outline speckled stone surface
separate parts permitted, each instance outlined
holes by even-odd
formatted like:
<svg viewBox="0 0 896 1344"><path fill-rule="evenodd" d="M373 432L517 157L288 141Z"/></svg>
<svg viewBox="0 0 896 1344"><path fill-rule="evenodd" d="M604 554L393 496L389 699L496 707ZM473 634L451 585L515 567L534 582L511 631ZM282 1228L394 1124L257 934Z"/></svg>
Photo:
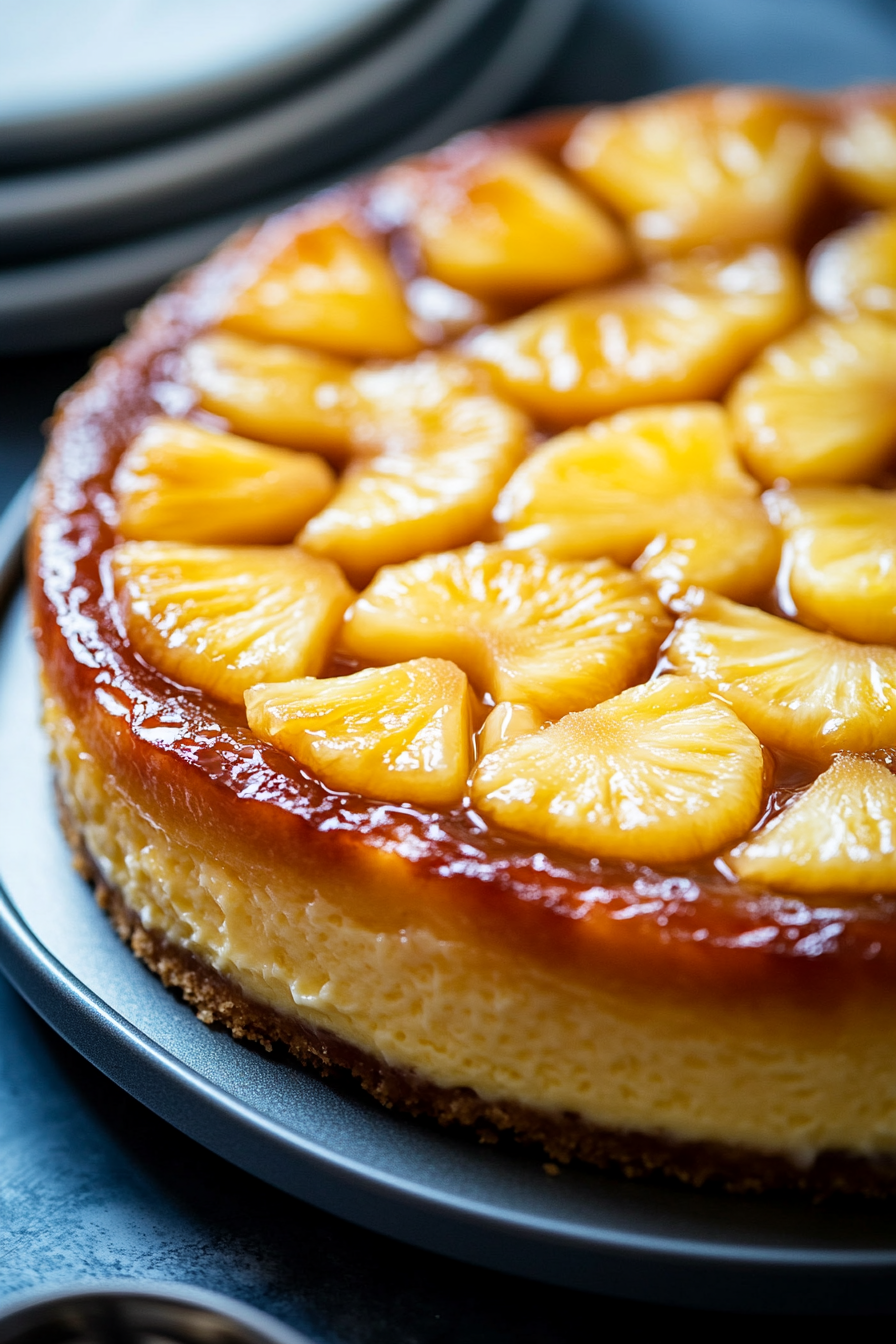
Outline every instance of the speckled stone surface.
<svg viewBox="0 0 896 1344"><path fill-rule="evenodd" d="M273 1190L210 1154L130 1099L54 1036L0 979L0 1297L36 1286L113 1277L182 1281L222 1291L262 1308L329 1344L571 1344L609 1330L666 1325L730 1326L732 1319L623 1303L521 1281L450 1262L351 1226ZM896 4L884 0L591 0L579 27L527 106L631 96L669 85L703 79L776 80L815 88L864 79L896 79ZM57 395L85 369L87 351L0 362L0 505L6 502L40 456L40 425Z"/></svg>

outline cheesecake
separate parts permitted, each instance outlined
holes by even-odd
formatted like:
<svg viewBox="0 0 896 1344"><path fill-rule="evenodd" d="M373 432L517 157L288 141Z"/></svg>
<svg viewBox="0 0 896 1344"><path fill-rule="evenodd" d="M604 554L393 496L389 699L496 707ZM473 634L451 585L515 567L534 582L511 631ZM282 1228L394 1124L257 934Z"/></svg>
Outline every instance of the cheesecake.
<svg viewBox="0 0 896 1344"><path fill-rule="evenodd" d="M766 88L684 90L613 107L548 115L468 135L251 225L155 298L57 409L30 536L30 592L60 816L79 865L130 948L209 1023L328 1072L349 1070L379 1101L491 1136L506 1131L552 1157L755 1190L779 1187L889 1195L896 1188L896 276L886 242L896 208L896 99L884 89L816 98Z"/></svg>

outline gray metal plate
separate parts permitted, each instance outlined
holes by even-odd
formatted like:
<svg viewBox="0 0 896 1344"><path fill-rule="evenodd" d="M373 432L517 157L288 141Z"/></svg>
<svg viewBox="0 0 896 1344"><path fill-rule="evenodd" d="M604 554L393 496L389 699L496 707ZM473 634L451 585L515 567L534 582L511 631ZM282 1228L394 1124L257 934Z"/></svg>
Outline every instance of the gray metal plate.
<svg viewBox="0 0 896 1344"><path fill-rule="evenodd" d="M662 1183L634 1182L577 1166L548 1177L538 1157L512 1146L482 1147L467 1137L384 1110L351 1084L335 1083L244 1046L205 1026L125 949L73 869L54 814L50 775L38 719L36 667L22 594L13 595L0 637L0 967L33 1007L84 1056L152 1110L217 1153L289 1193L373 1229L464 1260L555 1283L645 1300L756 1311L866 1312L896 1309L896 1206L884 1203L832 1200L819 1206L795 1197L737 1197ZM0 526L0 584L16 542L14 516Z"/></svg>

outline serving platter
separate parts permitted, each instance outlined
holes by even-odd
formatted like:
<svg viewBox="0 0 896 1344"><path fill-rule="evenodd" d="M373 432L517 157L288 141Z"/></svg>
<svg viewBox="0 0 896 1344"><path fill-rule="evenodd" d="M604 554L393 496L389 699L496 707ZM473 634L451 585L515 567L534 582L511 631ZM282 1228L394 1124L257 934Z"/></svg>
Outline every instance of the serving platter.
<svg viewBox="0 0 896 1344"><path fill-rule="evenodd" d="M6 260L56 249L84 248L222 209L355 156L431 110L475 62L478 46L491 40L491 32L480 29L493 10L500 30L506 22L507 0L424 0L405 24L355 53L354 58L319 80L228 121L130 153L0 178L0 253Z"/></svg>
<svg viewBox="0 0 896 1344"><path fill-rule="evenodd" d="M382 1109L350 1081L325 1080L278 1055L266 1055L205 1026L122 946L85 883L75 873L54 813L51 774L38 721L37 671L18 568L27 492L22 492L0 523L0 587L4 609L0 639L0 754L0 968L40 1015L90 1061L153 1111L219 1154L274 1186L373 1230L477 1264L577 1288L646 1300L738 1310L866 1313L896 1309L896 1208L892 1203L834 1200L818 1205L794 1196L734 1196L662 1182L637 1182L577 1165L550 1175L538 1153L512 1145L482 1146L470 1137Z"/></svg>
<svg viewBox="0 0 896 1344"><path fill-rule="evenodd" d="M55 348L105 340L120 328L125 310L140 303L175 272L198 261L249 218L261 218L344 175L343 168L296 181L274 197L246 201L237 208L111 246L99 247L58 258L0 269L0 353ZM499 23L507 3L494 6L495 31L476 48L474 64L436 106L427 102L427 116L418 104L415 118L406 106L391 138L351 164L351 172L363 172L400 157L427 149L467 128L493 120L522 96L564 37L580 6L580 0L510 0L511 20Z"/></svg>

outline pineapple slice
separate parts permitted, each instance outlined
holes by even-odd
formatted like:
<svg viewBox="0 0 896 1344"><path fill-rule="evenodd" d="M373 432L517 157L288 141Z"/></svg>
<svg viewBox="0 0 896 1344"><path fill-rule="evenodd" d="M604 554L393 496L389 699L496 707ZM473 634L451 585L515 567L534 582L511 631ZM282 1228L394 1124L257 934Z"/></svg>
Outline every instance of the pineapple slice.
<svg viewBox="0 0 896 1344"><path fill-rule="evenodd" d="M118 532L127 539L222 544L276 543L289 541L297 530L330 499L336 487L332 471L320 457L254 443L226 433L217 433L183 420L155 418L146 425L121 458L112 484L118 507Z"/></svg>
<svg viewBox="0 0 896 1344"><path fill-rule="evenodd" d="M888 89L864 91L843 100L838 125L827 133L823 141L823 154L830 172L840 187L863 204L877 206L896 204L896 98Z"/></svg>
<svg viewBox="0 0 896 1344"><path fill-rule="evenodd" d="M423 658L384 668L366 668L351 675L322 680L307 677L279 684L259 684L246 691L245 701L249 727L262 738L288 753L330 787L392 802L438 807L461 802L471 764L471 696L467 678L452 662Z"/></svg>
<svg viewBox="0 0 896 1344"><path fill-rule="evenodd" d="M520 412L489 394L461 364L441 356L386 370L358 372L356 383L363 386L364 420L357 423L356 432L383 443L388 450L348 468L331 503L307 524L299 540L308 551L335 560L360 587L383 565L409 560L425 552L465 545L476 540L487 526L500 490L523 458L530 428Z"/></svg>
<svg viewBox="0 0 896 1344"><path fill-rule="evenodd" d="M729 499L707 495L691 495L679 499L677 517L670 509L670 520L633 564L633 569L657 588L662 601L666 604L692 587L703 587L740 602L759 601L774 589L781 553L780 537L759 502L751 499Z"/></svg>
<svg viewBox="0 0 896 1344"><path fill-rule="evenodd" d="M529 705L504 701L495 706L487 716L477 736L477 755L479 759L520 736L529 735L540 730L545 724L545 718Z"/></svg>
<svg viewBox="0 0 896 1344"><path fill-rule="evenodd" d="M769 885L777 890L809 897L835 897L848 902L860 895L896 892L896 778L882 762L859 757L840 756L811 786L756 833L735 848L726 860L739 878Z"/></svg>
<svg viewBox="0 0 896 1344"><path fill-rule="evenodd" d="M497 145L482 135L471 135L418 163L399 164L384 175L373 202L382 201L392 223L407 225L418 245L427 273L449 286L488 299L537 299L565 289L601 282L627 266L630 251L622 231L607 214L537 156L521 149Z"/></svg>
<svg viewBox="0 0 896 1344"><path fill-rule="evenodd" d="M683 252L697 245L727 241L780 240L793 237L821 183L818 121L807 102L766 89L724 88L678 92L591 112L576 126L563 157L580 178L628 221L641 251L648 256Z"/></svg>
<svg viewBox="0 0 896 1344"><path fill-rule="evenodd" d="M296 227L295 216L277 216L255 238L245 263L250 269L255 261L253 278L231 300L220 322L225 329L259 340L296 342L350 357L402 358L415 353L420 347L397 275L381 243L355 222L333 217L312 218Z"/></svg>
<svg viewBox="0 0 896 1344"><path fill-rule="evenodd" d="M319 450L338 463L344 460L350 451L352 409L356 400L349 381L353 365L335 357L287 345L265 344L227 333L212 333L189 342L184 353L185 376L205 409L225 419L236 432L271 443Z"/></svg>
<svg viewBox="0 0 896 1344"><path fill-rule="evenodd" d="M554 301L507 322L472 334L461 343L465 353L490 369L500 390L546 423L563 427L628 407L664 401L685 401L719 394L734 374L768 341L794 324L803 310L802 283L796 259L781 249L753 246L723 257L709 252L657 266L644 278L599 291L583 291Z"/></svg>
<svg viewBox="0 0 896 1344"><path fill-rule="evenodd" d="M483 757L471 780L471 805L493 823L539 842L556 844L589 857L646 864L680 864L697 860L726 846L754 825L763 802L764 764L762 747L752 732L696 679L662 678L626 691L597 707L571 714L532 736L521 736Z"/></svg>
<svg viewBox="0 0 896 1344"><path fill-rule="evenodd" d="M537 553L512 553L497 547L477 545L466 550L427 556L402 566L384 568L348 612L340 646L347 652L377 664L420 656L447 657L463 668L479 691L491 695L495 702L510 701L530 706L549 719L608 698L649 673L670 624L655 594L640 579L605 559L585 564L555 561Z"/></svg>
<svg viewBox="0 0 896 1344"><path fill-rule="evenodd" d="M877 313L891 319L896 317L896 209L870 216L824 240L813 252L809 267L809 285L812 298L817 307L836 317L853 318L862 312Z"/></svg>
<svg viewBox="0 0 896 1344"><path fill-rule="evenodd" d="M896 745L896 649L851 643L836 636L812 631L752 607L742 606L715 595L697 593L690 604L691 610L678 624L666 655L674 670L701 679L726 701L768 747L812 761L826 764L839 751L863 752Z"/></svg>
<svg viewBox="0 0 896 1344"><path fill-rule="evenodd" d="M230 703L241 704L246 689L262 680L280 681L320 671L353 593L336 566L289 547L210 547L164 542L125 542L111 550L111 569L120 612L130 643L146 660L176 682L195 687Z"/></svg>
<svg viewBox="0 0 896 1344"><path fill-rule="evenodd" d="M896 493L860 487L806 488L785 492L770 492L767 498L770 511L779 521L787 539L782 577L782 601L788 597L800 620L860 642L896 644Z"/></svg>
<svg viewBox="0 0 896 1344"><path fill-rule="evenodd" d="M762 353L753 366L735 383L728 400L737 438L750 470L767 486L781 477L797 485L850 482L873 476L885 467L896 445L896 327L880 319L866 316L849 323L814 317Z"/></svg>
<svg viewBox="0 0 896 1344"><path fill-rule="evenodd" d="M669 597L676 589L696 584L742 599L765 593L773 584L779 557L778 536L755 497L759 486L738 464L727 414L714 402L638 409L567 432L536 450L511 478L494 512L509 546L534 544L551 555L585 559L605 554L621 564L633 564Z"/></svg>

